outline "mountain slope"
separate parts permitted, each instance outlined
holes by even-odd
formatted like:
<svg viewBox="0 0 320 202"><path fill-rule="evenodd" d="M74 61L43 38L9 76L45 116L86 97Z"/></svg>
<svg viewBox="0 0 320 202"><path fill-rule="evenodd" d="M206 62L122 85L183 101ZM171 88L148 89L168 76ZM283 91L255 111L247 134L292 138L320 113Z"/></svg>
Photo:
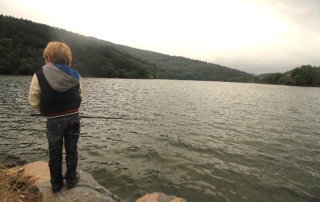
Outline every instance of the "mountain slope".
<svg viewBox="0 0 320 202"><path fill-rule="evenodd" d="M64 42L71 47L73 57L72 66L80 72L82 76L105 77L136 78L155 78L159 70L153 65L139 59L123 53L109 46L99 44L91 38L46 25L36 23L26 20L0 15L0 74L27 74L31 75L35 72L41 69L44 64L44 60L42 57L43 51L49 41L59 41Z"/></svg>
<svg viewBox="0 0 320 202"><path fill-rule="evenodd" d="M72 67L78 70L83 76L127 78L146 78L169 79L184 79L201 80L224 81L233 77L244 77L251 76L250 74L226 67L181 57L171 56L159 53L152 52L115 44L92 37L87 37L61 29L42 24L32 22L27 20L14 18L15 17L0 15L0 74L31 74L40 69L44 62L42 55L43 50L48 42L53 41L61 41L70 46L73 54L73 58Z"/></svg>
<svg viewBox="0 0 320 202"><path fill-rule="evenodd" d="M245 77L252 76L251 74L219 65L196 60L176 56L172 56L160 53L138 49L122 45L120 45L96 39L97 42L110 46L122 52L127 54L132 55L148 62L154 64L162 70L165 70L167 73L167 78L172 79L189 79L202 80L225 81L230 78L235 77Z"/></svg>

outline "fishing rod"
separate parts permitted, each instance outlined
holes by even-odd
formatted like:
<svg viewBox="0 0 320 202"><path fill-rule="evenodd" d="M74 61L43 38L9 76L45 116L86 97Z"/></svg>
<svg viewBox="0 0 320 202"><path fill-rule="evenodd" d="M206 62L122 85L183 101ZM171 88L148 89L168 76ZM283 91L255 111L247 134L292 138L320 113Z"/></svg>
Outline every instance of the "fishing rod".
<svg viewBox="0 0 320 202"><path fill-rule="evenodd" d="M133 120L131 119L120 117L110 117L94 116L90 116L80 115L81 118L90 118L105 119L118 119ZM41 114L31 114L31 116L36 117L41 117L39 116L45 117L45 115Z"/></svg>

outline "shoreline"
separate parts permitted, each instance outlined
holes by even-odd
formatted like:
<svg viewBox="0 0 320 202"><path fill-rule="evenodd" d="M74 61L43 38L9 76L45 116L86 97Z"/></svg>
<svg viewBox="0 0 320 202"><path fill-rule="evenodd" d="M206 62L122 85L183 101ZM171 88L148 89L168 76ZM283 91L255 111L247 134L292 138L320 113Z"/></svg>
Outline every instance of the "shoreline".
<svg viewBox="0 0 320 202"><path fill-rule="evenodd" d="M64 185L60 192L56 193L52 193L51 188L49 167L47 162L41 161L30 163L23 159L12 154L4 153L0 153L0 165L7 168L10 174L15 174L19 173L23 175L33 179L34 181L32 185L35 185L43 196L43 201L57 201L55 202L76 201L78 202L83 201L94 201L117 202L123 202L118 196L106 189L96 182L89 173L84 172L86 171L79 170L80 176L79 182L75 188L69 189ZM136 202L188 202L184 199L173 196L168 196L163 193L154 192L156 193L148 194L136 200Z"/></svg>

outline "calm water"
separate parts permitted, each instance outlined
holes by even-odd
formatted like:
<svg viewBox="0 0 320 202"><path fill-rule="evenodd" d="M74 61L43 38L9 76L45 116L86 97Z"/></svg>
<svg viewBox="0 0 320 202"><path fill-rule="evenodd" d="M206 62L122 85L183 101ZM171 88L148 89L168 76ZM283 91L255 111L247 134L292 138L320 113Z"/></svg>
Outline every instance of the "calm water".
<svg viewBox="0 0 320 202"><path fill-rule="evenodd" d="M276 201L320 201L320 88L312 88L266 85L214 82L159 80L131 80L83 78L85 99L81 107L81 113L85 115L128 118L114 120L82 118L82 130L79 145L79 168L88 172L103 186L116 194L125 201L134 201L147 193L160 192L185 198L190 202L237 201L257 201L261 202ZM20 155L30 162L48 159L47 146L45 135L45 118L30 117L30 113L35 113L28 104L27 96L31 77L0 76L0 150Z"/></svg>

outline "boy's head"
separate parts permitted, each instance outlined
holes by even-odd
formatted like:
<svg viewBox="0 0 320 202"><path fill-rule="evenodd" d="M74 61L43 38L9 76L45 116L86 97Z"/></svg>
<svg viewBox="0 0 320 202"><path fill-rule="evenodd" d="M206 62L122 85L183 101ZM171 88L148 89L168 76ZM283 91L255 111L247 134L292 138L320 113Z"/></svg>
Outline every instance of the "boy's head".
<svg viewBox="0 0 320 202"><path fill-rule="evenodd" d="M49 42L47 46L44 51L43 55L44 59L45 57L46 63L54 63L62 65L66 65L71 66L72 56L70 48L65 44L60 42Z"/></svg>

